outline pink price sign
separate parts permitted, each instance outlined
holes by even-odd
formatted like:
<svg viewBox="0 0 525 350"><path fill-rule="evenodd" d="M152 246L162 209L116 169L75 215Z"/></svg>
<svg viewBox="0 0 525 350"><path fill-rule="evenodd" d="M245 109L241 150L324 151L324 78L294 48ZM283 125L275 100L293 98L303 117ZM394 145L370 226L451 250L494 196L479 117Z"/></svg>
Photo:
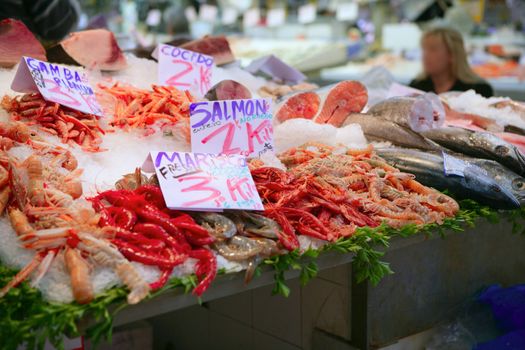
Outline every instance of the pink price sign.
<svg viewBox="0 0 525 350"><path fill-rule="evenodd" d="M160 85L174 86L182 90L187 90L198 97L203 97L211 87L212 75L214 61L213 57L169 45L159 44L154 55L158 58L158 80Z"/></svg>
<svg viewBox="0 0 525 350"><path fill-rule="evenodd" d="M103 116L102 110L96 99L94 91L89 84L88 79L86 74L64 66L41 61L28 57L23 57L20 63L11 87L14 91L26 93L40 92L45 99L86 113L94 114L98 116Z"/></svg>
<svg viewBox="0 0 525 350"><path fill-rule="evenodd" d="M263 210L263 206L247 165L246 158L239 155L218 155L202 153L174 152L158 152L151 152L143 167L144 171L149 172L155 171L167 206L172 209L219 211L226 209Z"/></svg>
<svg viewBox="0 0 525 350"><path fill-rule="evenodd" d="M190 104L190 115L192 151L196 152L229 154L239 154L249 157L256 157L268 152L273 152L274 148L273 141L272 115L270 109L271 99L242 99L240 100L231 100L198 102Z"/></svg>

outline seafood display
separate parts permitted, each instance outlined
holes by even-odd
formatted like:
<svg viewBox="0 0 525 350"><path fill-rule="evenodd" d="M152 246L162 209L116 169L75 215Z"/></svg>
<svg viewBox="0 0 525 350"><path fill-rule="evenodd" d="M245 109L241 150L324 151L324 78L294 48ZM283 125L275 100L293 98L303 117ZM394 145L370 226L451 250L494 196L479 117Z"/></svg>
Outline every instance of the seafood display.
<svg viewBox="0 0 525 350"><path fill-rule="evenodd" d="M298 243L295 232L327 241L333 241L343 237L352 235L356 227L366 226L373 227L385 222L392 227L400 227L407 224L424 224L440 222L446 217L454 215L459 209L458 204L451 198L414 180L413 174L402 172L388 164L374 153L371 147L364 150L347 149L345 153L335 152L334 148L324 145L306 145L300 148L291 150L279 156L280 160L289 167L289 172L263 167L252 170L252 174L265 205L267 215L277 221L283 228L283 234L279 238L284 247L290 250L297 248Z"/></svg>
<svg viewBox="0 0 525 350"><path fill-rule="evenodd" d="M181 120L189 118L189 104L195 100L188 91L181 91L175 88L166 86L152 86L152 91L144 90L116 84L110 87L106 86L99 87L112 98L112 103L113 119L111 124L122 128L143 128L156 123L157 121L175 123Z"/></svg>
<svg viewBox="0 0 525 350"><path fill-rule="evenodd" d="M97 227L100 217L85 200L79 199L82 195L82 186L78 178L83 170L76 168L75 160L64 162L69 156L64 153L57 153L58 149L53 152L38 143L33 145L34 151L23 161L11 155L4 154L2 166L4 175L2 181L2 212L7 206L7 216L20 243L24 248L35 252L33 257L0 291L0 296L4 296L10 290L31 276L31 286L37 286L55 261L60 258L69 273L71 290L74 299L81 304L91 302L95 296L91 282L89 266L93 264L106 266L114 270L129 289L128 302L132 304L139 302L148 294L149 288L137 271L109 241L105 230ZM20 137L13 141L15 148L31 140L31 136L27 134L24 142Z"/></svg>
<svg viewBox="0 0 525 350"><path fill-rule="evenodd" d="M183 286L201 298L222 273L242 272L246 284L258 275L261 264L278 269L311 253L340 248L347 243L355 244L355 249L374 249L373 235L387 239L405 233L464 224L468 209L463 198L477 202L483 210L513 210L525 203L525 157L519 148L525 149L525 121L521 126L522 105L508 101L487 101L488 107L507 116L503 123L493 116L459 108L456 95L438 96L432 94L391 98L369 106L367 87L357 81L344 81L321 88L309 83L282 86L241 69L216 68L221 75L202 100L177 87L154 85L148 74L156 62L129 56L124 57L112 33L99 29L74 33L47 52L50 61L84 66L105 116L100 117L83 113L43 98L39 93L17 94L7 88L2 92L0 131L0 225L0 261L17 271L0 286L0 302L31 286L40 291L45 302L86 306L112 290L131 305L175 287ZM168 208L157 177L147 165L151 151L185 151L190 149L190 103L205 100L251 99L260 97L272 97L274 144L268 145L269 152L247 161L255 186L265 208L259 211L233 210L216 198L217 210L209 212ZM180 47L214 56L217 66L234 61L227 39L221 36L190 41ZM21 51L7 49L12 56L4 55L0 43L0 62L10 66L20 54L41 58L29 39ZM224 136L224 143L239 138L239 117ZM213 192L208 182L193 185L195 192ZM0 22L0 38L11 33L2 31L2 25L18 26L17 21ZM231 114L212 117L227 122ZM199 164L189 165L195 173L200 173ZM458 168L450 172L450 158ZM259 137L257 132L248 131L248 137ZM185 195L185 189L171 195ZM142 65L135 73L134 65Z"/></svg>
<svg viewBox="0 0 525 350"><path fill-rule="evenodd" d="M90 69L97 69L109 71L117 71L123 69L127 66L126 60L121 50L113 33L104 29L95 29L72 33L58 44L47 49L47 57L50 62L84 66Z"/></svg>
<svg viewBox="0 0 525 350"><path fill-rule="evenodd" d="M73 145L73 144L80 145L84 150L94 152L102 151L99 146L102 141L101 137L105 132L100 126L97 116L85 113L47 101L38 93L31 93L14 98L4 97L1 102L2 107L10 113L13 120L19 120L30 126L36 125L38 130L58 137L62 143Z"/></svg>
<svg viewBox="0 0 525 350"><path fill-rule="evenodd" d="M450 191L460 198L470 198L497 208L516 208L521 205L510 189L500 184L491 176L478 167L467 167L464 171L464 176L447 176L444 170L443 157L439 154L407 149L392 149L378 149L377 153L389 163L403 171L409 173L414 174L418 180L425 184L431 185L437 189Z"/></svg>
<svg viewBox="0 0 525 350"><path fill-rule="evenodd" d="M445 120L445 109L438 96L432 93L427 93L416 97L397 97L385 100L374 105L368 109L367 113L393 122L419 132L442 126Z"/></svg>
<svg viewBox="0 0 525 350"><path fill-rule="evenodd" d="M387 141L396 146L409 148L413 148L425 150L438 150L442 148L436 143L415 132L410 129L389 120L378 118L365 114L358 114L357 113L348 115L343 125L354 124L360 125L367 139L370 141L382 142Z"/></svg>
<svg viewBox="0 0 525 350"><path fill-rule="evenodd" d="M436 129L423 132L422 135L439 144L451 150L478 158L491 159L499 162L515 172L521 176L525 175L525 156L514 146L497 137L491 133L485 132L477 132L461 128L451 127Z"/></svg>

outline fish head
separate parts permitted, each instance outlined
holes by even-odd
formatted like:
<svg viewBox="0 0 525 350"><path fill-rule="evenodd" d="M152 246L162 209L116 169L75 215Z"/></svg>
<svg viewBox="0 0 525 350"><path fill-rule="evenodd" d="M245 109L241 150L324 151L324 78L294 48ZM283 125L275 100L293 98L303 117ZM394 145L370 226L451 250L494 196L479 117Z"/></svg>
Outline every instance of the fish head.
<svg viewBox="0 0 525 350"><path fill-rule="evenodd" d="M490 198L491 201L499 207L512 208L520 208L520 202L514 194L512 190L506 188L497 183L494 179L483 172L477 167L468 166L464 171L465 179L469 188L481 193L483 193L483 197Z"/></svg>

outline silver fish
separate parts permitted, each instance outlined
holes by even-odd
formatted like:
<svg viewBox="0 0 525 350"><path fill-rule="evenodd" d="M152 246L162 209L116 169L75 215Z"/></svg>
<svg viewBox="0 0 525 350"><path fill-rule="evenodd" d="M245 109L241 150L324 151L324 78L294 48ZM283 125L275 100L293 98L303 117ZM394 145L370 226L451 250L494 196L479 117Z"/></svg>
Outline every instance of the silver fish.
<svg viewBox="0 0 525 350"><path fill-rule="evenodd" d="M406 149L394 148L388 149L377 149L376 153L390 164L395 167L404 172L416 175L416 180L425 185L433 187L439 190L448 190L461 198L469 198L490 206L494 208L503 209L517 208L521 205L518 200L509 189L499 184L498 182L476 166L469 166L464 169L464 177L458 176L449 176L445 175L442 155L434 153Z"/></svg>
<svg viewBox="0 0 525 350"><path fill-rule="evenodd" d="M521 176L525 176L525 156L514 146L492 134L487 132L478 132L457 127L446 127L422 132L422 135L428 138L444 147L456 152L477 158L490 159L494 160L507 167Z"/></svg>
<svg viewBox="0 0 525 350"><path fill-rule="evenodd" d="M363 114L355 113L348 116L343 125L354 124L359 124L368 141L375 141L380 142L387 141L392 143L393 145L401 147L414 148L425 150L441 150L442 147L430 140L411 130L394 122L377 117L372 116L368 114Z"/></svg>
<svg viewBox="0 0 525 350"><path fill-rule="evenodd" d="M416 97L395 97L379 102L368 109L367 113L374 116L377 116L418 132L442 126L445 121L445 108L439 97L432 93L427 93Z"/></svg>
<svg viewBox="0 0 525 350"><path fill-rule="evenodd" d="M495 161L483 159L467 157L463 155L455 155L454 156L477 166L483 169L501 186L512 192L521 205L525 204L525 178L524 178Z"/></svg>

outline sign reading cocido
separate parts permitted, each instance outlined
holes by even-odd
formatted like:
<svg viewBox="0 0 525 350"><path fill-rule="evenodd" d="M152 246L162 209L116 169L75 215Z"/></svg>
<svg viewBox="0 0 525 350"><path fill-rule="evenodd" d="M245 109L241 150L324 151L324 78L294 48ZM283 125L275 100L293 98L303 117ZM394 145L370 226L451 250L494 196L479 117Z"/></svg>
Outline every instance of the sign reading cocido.
<svg viewBox="0 0 525 350"><path fill-rule="evenodd" d="M203 97L211 87L214 58L210 56L173 46L160 44L153 55L158 58L158 81L160 85L174 86L182 90L187 90L199 97Z"/></svg>

